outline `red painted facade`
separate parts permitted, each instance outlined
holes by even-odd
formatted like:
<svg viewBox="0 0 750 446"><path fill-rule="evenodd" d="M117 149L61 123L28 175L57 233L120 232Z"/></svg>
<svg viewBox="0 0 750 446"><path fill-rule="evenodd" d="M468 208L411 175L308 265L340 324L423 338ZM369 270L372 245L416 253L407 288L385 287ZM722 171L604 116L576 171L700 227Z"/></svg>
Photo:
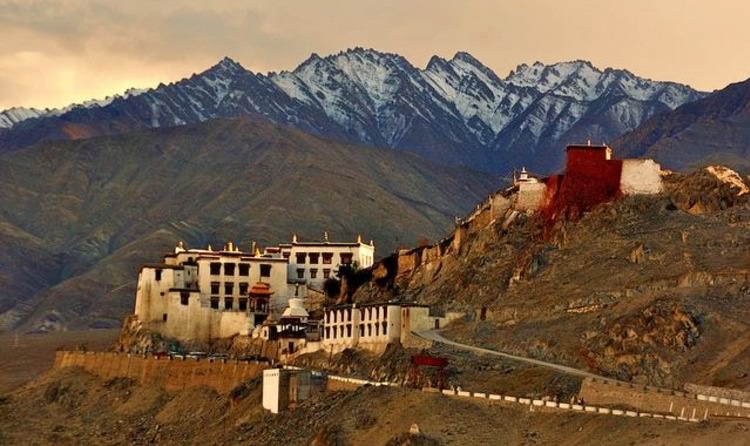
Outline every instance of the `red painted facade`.
<svg viewBox="0 0 750 446"><path fill-rule="evenodd" d="M567 147L566 170L565 174L549 177L546 181L547 191L546 204L542 210L543 215L550 221L560 218L576 219L584 212L601 203L612 201L621 195L620 184L622 169L622 160L608 159L612 149L605 146L573 145Z"/></svg>

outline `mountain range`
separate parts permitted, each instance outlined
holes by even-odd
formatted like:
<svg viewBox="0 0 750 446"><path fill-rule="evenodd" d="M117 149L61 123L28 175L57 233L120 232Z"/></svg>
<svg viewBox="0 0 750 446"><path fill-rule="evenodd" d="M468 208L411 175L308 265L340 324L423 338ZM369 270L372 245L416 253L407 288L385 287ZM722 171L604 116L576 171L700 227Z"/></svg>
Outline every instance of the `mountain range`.
<svg viewBox="0 0 750 446"><path fill-rule="evenodd" d="M126 94L57 110L11 109L0 113L0 151L15 150L44 140L80 139L98 135L122 133L141 128L177 126L223 117L259 116L315 134L351 142L410 151L444 164L468 166L501 175L522 164L541 172L550 172L561 167L564 144L589 139L599 142L612 140L653 116L703 97L704 93L676 83L645 80L625 70L607 68L601 71L586 61L521 65L503 79L468 53L460 52L449 60L434 56L424 69L417 68L400 55L356 48L325 57L314 54L292 71L264 74L252 73L227 57L203 72L177 82L147 90L130 90Z"/></svg>
<svg viewBox="0 0 750 446"><path fill-rule="evenodd" d="M615 141L615 146L624 148L627 156L655 158L669 168L685 170L695 168L708 164L725 164L741 170L750 172L750 79L732 84L699 100L685 104L670 112L657 115Z"/></svg>
<svg viewBox="0 0 750 446"><path fill-rule="evenodd" d="M23 324L29 330L116 326L132 310L135 281L140 264L157 261L181 239L192 247L221 246L230 239L247 251L254 239L262 246L290 240L293 232L303 240L319 240L327 230L334 241L354 241L359 233L367 240L374 239L378 256L386 255L396 248L442 237L453 224L454 215L462 215L499 185L495 178L466 168L441 166L405 152L357 146L323 139L286 126L270 124L264 119L242 118L213 120L184 126L134 131L124 135L104 136L74 141L50 141L0 155L0 313L0 331Z"/></svg>

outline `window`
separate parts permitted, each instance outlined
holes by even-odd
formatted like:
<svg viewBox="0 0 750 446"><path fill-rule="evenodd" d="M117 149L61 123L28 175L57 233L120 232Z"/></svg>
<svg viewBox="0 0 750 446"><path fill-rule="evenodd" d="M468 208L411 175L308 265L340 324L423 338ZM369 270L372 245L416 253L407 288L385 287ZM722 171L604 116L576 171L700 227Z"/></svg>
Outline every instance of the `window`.
<svg viewBox="0 0 750 446"><path fill-rule="evenodd" d="M271 265L269 264L261 264L260 267L260 277L270 277L271 273Z"/></svg>
<svg viewBox="0 0 750 446"><path fill-rule="evenodd" d="M318 270L313 268L313 269L310 270L310 277L311 279L315 279L317 278L317 274Z"/></svg>
<svg viewBox="0 0 750 446"><path fill-rule="evenodd" d="M248 299L246 298L240 298L239 301L239 310L242 311L247 311L248 305Z"/></svg>
<svg viewBox="0 0 750 446"><path fill-rule="evenodd" d="M232 263L225 263L224 266L224 271L225 275L232 276L233 276L235 272L235 268L236 264Z"/></svg>
<svg viewBox="0 0 750 446"><path fill-rule="evenodd" d="M352 325L347 323L346 330L347 337L351 337L352 335Z"/></svg>
<svg viewBox="0 0 750 446"><path fill-rule="evenodd" d="M219 307L219 297L217 296L212 296L210 300L210 307L213 309L218 309Z"/></svg>
<svg viewBox="0 0 750 446"><path fill-rule="evenodd" d="M332 262L333 253L324 253L322 254L323 264L331 264Z"/></svg>
<svg viewBox="0 0 750 446"><path fill-rule="evenodd" d="M352 263L353 254L351 253L341 253L340 256L341 260L341 264L347 265Z"/></svg>
<svg viewBox="0 0 750 446"><path fill-rule="evenodd" d="M181 291L180 293L180 297L181 305L187 306L189 302L189 292L185 291Z"/></svg>
<svg viewBox="0 0 750 446"><path fill-rule="evenodd" d="M239 284L239 294L242 296L244 296L248 294L248 283L244 282Z"/></svg>
<svg viewBox="0 0 750 446"><path fill-rule="evenodd" d="M225 304L224 306L225 310L231 310L233 307L233 298L229 297L226 297L224 302Z"/></svg>
<svg viewBox="0 0 750 446"><path fill-rule="evenodd" d="M283 252L282 255L284 259L288 259L290 256L290 252Z"/></svg>
<svg viewBox="0 0 750 446"><path fill-rule="evenodd" d="M388 323L384 322L382 324L382 335L386 335L387 333L387 324Z"/></svg>
<svg viewBox="0 0 750 446"><path fill-rule="evenodd" d="M310 253L309 256L310 262L308 263L313 264L318 264L319 262L319 253Z"/></svg>
<svg viewBox="0 0 750 446"><path fill-rule="evenodd" d="M297 277L298 279L302 279L304 278L304 274L305 270L302 268L298 268L297 271Z"/></svg>
<svg viewBox="0 0 750 446"><path fill-rule="evenodd" d="M325 330L325 337L326 339L330 339L330 327L326 327Z"/></svg>
<svg viewBox="0 0 750 446"><path fill-rule="evenodd" d="M234 284L232 283L225 283L224 286L226 295L231 295L233 294Z"/></svg>
<svg viewBox="0 0 750 446"><path fill-rule="evenodd" d="M156 269L155 272L155 279L156 281L160 281L162 277L162 269Z"/></svg>
<svg viewBox="0 0 750 446"><path fill-rule="evenodd" d="M166 322L167 320L167 313L163 313L163 322Z"/></svg>
<svg viewBox="0 0 750 446"><path fill-rule="evenodd" d="M242 276L249 276L249 273L250 265L246 263L240 263L239 266L239 275Z"/></svg>
<svg viewBox="0 0 750 446"><path fill-rule="evenodd" d="M211 294L219 294L220 287L220 283L218 282L211 282Z"/></svg>
<svg viewBox="0 0 750 446"><path fill-rule="evenodd" d="M221 271L221 263L217 262L214 262L210 263L210 274L213 275L220 275Z"/></svg>
<svg viewBox="0 0 750 446"><path fill-rule="evenodd" d="M304 253L297 253L296 256L296 263L299 264L305 264L306 260L306 254Z"/></svg>
<svg viewBox="0 0 750 446"><path fill-rule="evenodd" d="M331 270L327 268L325 269L323 269L323 277L326 279L330 278L330 274Z"/></svg>

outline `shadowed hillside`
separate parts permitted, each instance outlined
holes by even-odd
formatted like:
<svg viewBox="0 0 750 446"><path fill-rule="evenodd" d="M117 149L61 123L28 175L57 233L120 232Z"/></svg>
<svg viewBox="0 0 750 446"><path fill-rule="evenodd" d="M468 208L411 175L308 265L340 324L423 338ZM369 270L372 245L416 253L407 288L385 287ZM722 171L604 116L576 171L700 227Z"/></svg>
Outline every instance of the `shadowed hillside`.
<svg viewBox="0 0 750 446"><path fill-rule="evenodd" d="M289 240L294 231L303 239L318 239L328 230L333 240L354 240L358 233L375 241L380 256L399 246L439 237L451 226L453 216L462 214L497 184L491 177L465 170L440 167L416 157L387 150L358 147L314 137L300 131L251 119L213 121L191 126L141 131L116 137L103 137L79 141L49 142L0 157L0 239L5 247L0 255L0 329L8 329L31 318L28 328L38 327L40 319L50 329L71 325L105 326L115 324L131 309L138 264L156 260L180 239L193 246L211 243L218 247L230 238L247 250L254 239L263 244Z"/></svg>

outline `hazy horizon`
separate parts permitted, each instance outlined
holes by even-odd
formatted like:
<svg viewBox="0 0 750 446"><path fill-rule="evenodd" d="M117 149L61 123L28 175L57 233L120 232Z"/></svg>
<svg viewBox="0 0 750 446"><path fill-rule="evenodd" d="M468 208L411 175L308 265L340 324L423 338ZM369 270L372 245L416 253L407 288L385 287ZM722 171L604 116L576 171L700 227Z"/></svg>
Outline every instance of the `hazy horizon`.
<svg viewBox="0 0 750 446"><path fill-rule="evenodd" d="M447 1L384 1L375 3L329 0L308 3L219 0L206 4L197 0L152 2L136 0L123 4L94 0L0 0L0 23L3 27L5 44L0 50L0 110L16 106L50 108L121 93L129 88L148 88L177 80L208 68L227 55L254 72L291 70L313 53L327 55L358 46L402 55L417 67L424 67L432 55L450 58L458 51L467 51L502 77L521 63L552 63L583 59L602 69L608 67L625 69L645 78L683 83L708 92L750 77L750 61L740 56L750 51L750 38L745 32L744 18L750 15L750 4L738 1L723 2L722 7L693 0L654 2L636 0L626 4L575 0L560 2L545 0L506 5L484 0L465 4Z"/></svg>

